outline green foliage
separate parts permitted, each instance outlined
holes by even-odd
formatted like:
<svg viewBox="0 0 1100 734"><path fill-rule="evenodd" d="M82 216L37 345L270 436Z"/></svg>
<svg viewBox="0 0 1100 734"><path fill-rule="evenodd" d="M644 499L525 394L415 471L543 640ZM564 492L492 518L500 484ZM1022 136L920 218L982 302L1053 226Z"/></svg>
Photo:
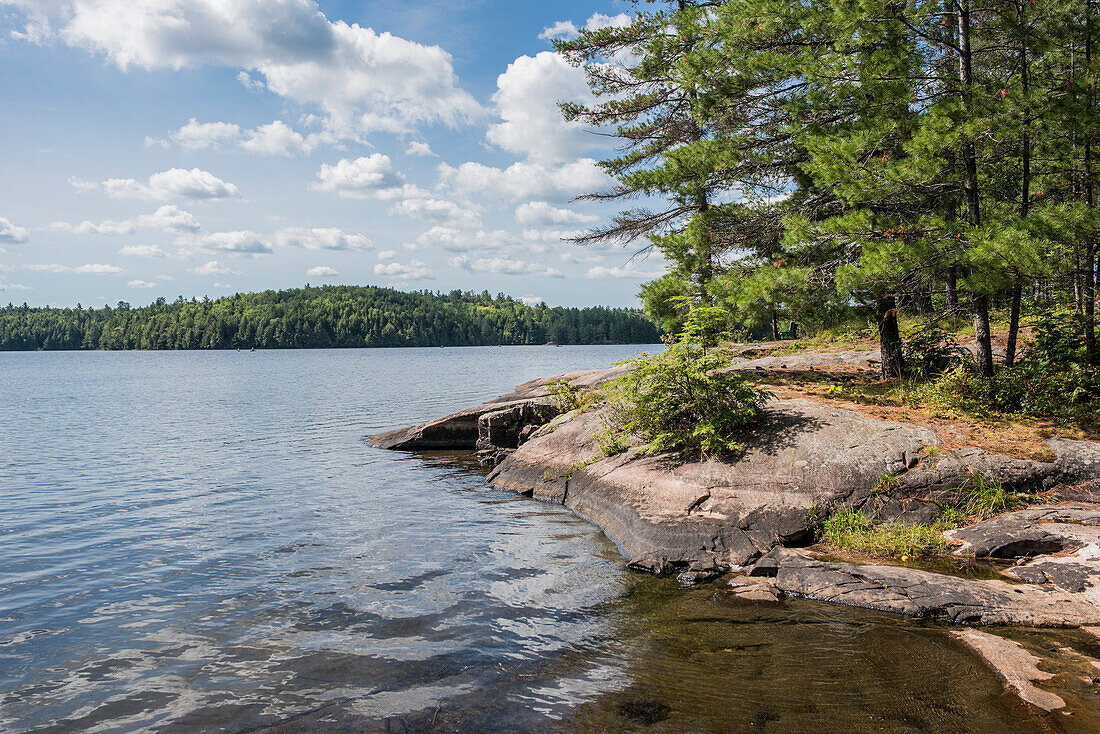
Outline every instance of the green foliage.
<svg viewBox="0 0 1100 734"><path fill-rule="evenodd" d="M572 384L566 379L545 384L553 397L556 407L563 413L575 411L582 411L592 404L593 395L590 391L584 390Z"/></svg>
<svg viewBox="0 0 1100 734"><path fill-rule="evenodd" d="M871 497L888 492L900 479L899 475L888 473L878 477L872 485L869 497Z"/></svg>
<svg viewBox="0 0 1100 734"><path fill-rule="evenodd" d="M655 356L646 355L624 362L634 368L605 387L611 406L615 429L621 433L637 435L645 442L644 452L674 449L711 457L720 457L734 453L742 448L735 437L739 430L753 423L759 417L763 404L771 395L738 374L715 374L715 370L728 364L729 356L720 351L709 351L696 342L708 340L712 325L708 319L708 309L701 309L690 318L682 337L664 352Z"/></svg>
<svg viewBox="0 0 1100 734"><path fill-rule="evenodd" d="M973 522L976 522L1007 511L1022 508L1039 500L1038 496L1034 494L1016 492L1007 488L1000 482L992 479L978 472L972 472L972 475L960 489L962 496L960 511Z"/></svg>
<svg viewBox="0 0 1100 734"><path fill-rule="evenodd" d="M965 352L955 342L951 335L935 324L926 323L903 339L903 351L907 370L914 377L921 379L930 379L942 374L954 365L960 362Z"/></svg>
<svg viewBox="0 0 1100 734"><path fill-rule="evenodd" d="M521 344L655 343L659 337L656 327L639 313L628 309L531 307L500 294L404 292L379 287L325 286L237 295L215 300L181 299L169 304L162 299L147 307L133 308L121 302L118 308L85 309L35 308L9 305L0 309L0 350L107 349L190 349L454 346Z"/></svg>
<svg viewBox="0 0 1100 734"><path fill-rule="evenodd" d="M621 432L615 430L611 427L605 425L604 429L593 436L603 457L610 457L626 451L629 447L629 438Z"/></svg>
<svg viewBox="0 0 1100 734"><path fill-rule="evenodd" d="M836 550L884 558L912 559L931 558L945 555L950 551L951 545L944 535L942 526L914 525L897 522L877 525L860 511L850 509L834 515L820 525L820 540Z"/></svg>
<svg viewBox="0 0 1100 734"><path fill-rule="evenodd" d="M909 396L911 402L926 402L943 409L955 410L979 417L1002 415L1050 419L1085 427L1096 427L1100 410L1100 373L1085 366L1083 326L1080 317L1062 310L1040 314L1036 324L1034 342L1021 359L1012 365L1000 368L993 376L984 377L965 366L958 366L930 382L914 386Z"/></svg>
<svg viewBox="0 0 1100 734"><path fill-rule="evenodd" d="M1075 312L1063 309L1055 309L1039 314L1035 328L1035 338L1023 359L1045 370L1052 371L1062 370L1071 365L1083 365L1085 361L1085 334L1083 317Z"/></svg>

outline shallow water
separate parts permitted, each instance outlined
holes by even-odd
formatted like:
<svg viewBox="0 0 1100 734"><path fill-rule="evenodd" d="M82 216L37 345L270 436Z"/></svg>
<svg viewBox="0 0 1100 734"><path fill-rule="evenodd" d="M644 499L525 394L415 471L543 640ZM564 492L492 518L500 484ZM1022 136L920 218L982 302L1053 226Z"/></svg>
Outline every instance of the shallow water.
<svg viewBox="0 0 1100 734"><path fill-rule="evenodd" d="M718 585L680 591L673 581L628 573L616 549L597 531L562 509L490 488L481 469L460 454L395 454L368 447L363 436L482 401L531 378L603 365L639 350L631 347L494 348L260 352L0 353L0 729L7 731L919 731L1034 731L1062 727L1057 717L1039 717L1006 693L996 676L934 628L892 617L796 601L771 606L725 601Z"/></svg>

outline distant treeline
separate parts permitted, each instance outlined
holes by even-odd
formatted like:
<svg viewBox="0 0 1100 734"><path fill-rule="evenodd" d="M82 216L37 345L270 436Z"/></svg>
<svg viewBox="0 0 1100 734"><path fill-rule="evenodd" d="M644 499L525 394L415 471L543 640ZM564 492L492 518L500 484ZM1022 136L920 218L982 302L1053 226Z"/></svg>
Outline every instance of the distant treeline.
<svg viewBox="0 0 1100 734"><path fill-rule="evenodd" d="M581 309L526 305L502 294L404 292L380 287L324 286L236 295L215 300L158 300L149 306L133 308L125 302L100 308L38 308L10 305L0 308L0 350L127 349L200 349L449 346L539 344L655 343L659 336L656 326L637 310L597 307Z"/></svg>

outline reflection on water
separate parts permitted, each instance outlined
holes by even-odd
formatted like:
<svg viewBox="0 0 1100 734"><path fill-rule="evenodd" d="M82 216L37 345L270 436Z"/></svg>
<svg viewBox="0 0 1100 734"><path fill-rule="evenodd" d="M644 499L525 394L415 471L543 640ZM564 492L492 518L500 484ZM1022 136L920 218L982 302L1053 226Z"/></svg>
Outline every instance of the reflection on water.
<svg viewBox="0 0 1100 734"><path fill-rule="evenodd" d="M768 606L724 601L716 586L681 592L673 582L627 573L614 547L595 530L561 509L488 488L480 469L458 454L402 455L366 447L363 436L479 401L533 377L605 365L635 351L627 346L233 353L80 353L0 354L0 414L8 417L0 446L0 729L19 731L428 731L1032 731L1053 726L1004 694L999 680L934 629L871 614L799 602Z"/></svg>

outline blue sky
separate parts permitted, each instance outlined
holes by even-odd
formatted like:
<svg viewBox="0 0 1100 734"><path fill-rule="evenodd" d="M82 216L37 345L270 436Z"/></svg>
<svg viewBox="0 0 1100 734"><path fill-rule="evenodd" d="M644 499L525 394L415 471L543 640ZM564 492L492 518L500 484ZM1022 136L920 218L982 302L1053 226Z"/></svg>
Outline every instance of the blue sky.
<svg viewBox="0 0 1100 734"><path fill-rule="evenodd" d="M464 0L326 2L319 0L0 0L0 271L0 302L61 305L130 303L327 283L377 284L407 289L484 289L557 305L634 305L639 284L663 270L659 260L630 260L631 250L580 247L560 239L604 221L615 209L572 200L580 194L610 185L593 162L608 154L608 139L556 115L556 101L587 99L583 75L552 52L548 37L568 35L580 26L627 23L630 4L614 0L541 3Z"/></svg>

